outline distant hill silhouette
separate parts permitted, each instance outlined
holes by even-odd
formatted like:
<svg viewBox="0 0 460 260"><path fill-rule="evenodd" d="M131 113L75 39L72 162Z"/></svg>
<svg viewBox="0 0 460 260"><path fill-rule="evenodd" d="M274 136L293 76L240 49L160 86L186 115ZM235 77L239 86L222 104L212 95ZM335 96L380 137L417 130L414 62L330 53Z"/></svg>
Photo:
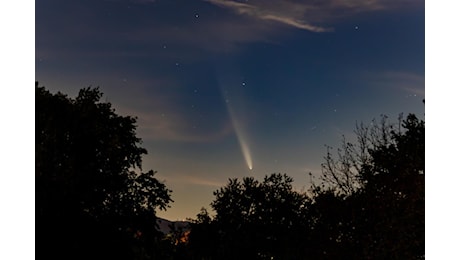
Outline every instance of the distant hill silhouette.
<svg viewBox="0 0 460 260"><path fill-rule="evenodd" d="M189 230L190 230L190 222L186 221L172 221L162 218L157 218L157 221L156 221L158 225L157 229L161 232L166 235L172 233L176 231L185 232Z"/></svg>

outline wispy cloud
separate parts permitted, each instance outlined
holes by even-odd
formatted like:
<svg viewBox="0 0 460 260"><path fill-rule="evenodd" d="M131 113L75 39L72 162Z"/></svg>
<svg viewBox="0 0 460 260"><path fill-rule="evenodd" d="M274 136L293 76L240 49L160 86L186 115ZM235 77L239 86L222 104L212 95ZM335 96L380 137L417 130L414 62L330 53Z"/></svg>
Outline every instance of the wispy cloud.
<svg viewBox="0 0 460 260"><path fill-rule="evenodd" d="M190 172L187 174L177 172L173 173L169 173L168 178L168 183L173 183L178 186L183 186L190 187L190 185L203 186L212 187L213 189L216 188L225 186L228 180L225 175L213 176L208 176L201 174L202 170L199 172Z"/></svg>
<svg viewBox="0 0 460 260"><path fill-rule="evenodd" d="M332 29L323 27L316 26L309 24L304 21L298 19L294 16L292 16L293 12L298 12L294 9L289 8L284 12L280 12L276 10L273 10L265 5L254 5L250 4L231 1L221 0L203 0L218 6L231 9L235 11L239 14L243 14L246 15L263 20L268 20L275 21L298 28L307 30L315 32L322 32L329 31ZM285 3L281 2L285 7L286 7Z"/></svg>
<svg viewBox="0 0 460 260"><path fill-rule="evenodd" d="M116 106L117 112L123 115L137 116L138 132L139 136L144 140L155 140L187 142L211 142L220 140L234 133L234 131L230 120L225 113L220 117L202 111L194 113L192 108L181 105L186 97L177 94L184 91L179 87L174 87L175 83L171 80L164 79L157 81L162 83L157 85L163 87L130 87L129 95L124 95L122 98L119 93L113 93L114 99L123 99L121 100L115 100L118 105ZM137 79L136 86L142 86L142 81ZM170 90L166 91L169 85Z"/></svg>
<svg viewBox="0 0 460 260"><path fill-rule="evenodd" d="M184 176L183 178L189 183L197 185L206 186L217 187L221 187L225 185L227 183L223 181L213 180L209 178L198 177L190 176Z"/></svg>
<svg viewBox="0 0 460 260"><path fill-rule="evenodd" d="M219 140L228 136L233 133L233 128L230 122L216 122L217 126L197 127L189 123L185 115L179 113L165 114L152 114L139 111L137 112L139 125L139 135L145 140L163 140L187 142L210 142Z"/></svg>
<svg viewBox="0 0 460 260"><path fill-rule="evenodd" d="M402 72L396 73L397 72L393 72L386 75L395 82L397 87L399 87L404 90L412 94L423 96L425 95L425 78L423 75L411 73L406 73Z"/></svg>
<svg viewBox="0 0 460 260"><path fill-rule="evenodd" d="M386 72L374 73L370 73L368 76L371 81L375 85L383 87L387 87L395 89L401 90L409 94L423 96L425 95L425 79L424 75L419 74L410 72L406 72L402 71L401 72L395 71L384 71Z"/></svg>
<svg viewBox="0 0 460 260"><path fill-rule="evenodd" d="M398 1L390 0L323 0L319 1L315 0L296 1L290 0L257 0L247 1L243 3L230 0L202 0L220 7L230 9L239 14L249 16L256 19L264 21L275 21L289 26L314 32L325 32L332 31L333 28L319 24L329 24L340 18L353 15L357 13L366 12L411 6L415 4L422 5L425 3L419 0L402 0Z"/></svg>

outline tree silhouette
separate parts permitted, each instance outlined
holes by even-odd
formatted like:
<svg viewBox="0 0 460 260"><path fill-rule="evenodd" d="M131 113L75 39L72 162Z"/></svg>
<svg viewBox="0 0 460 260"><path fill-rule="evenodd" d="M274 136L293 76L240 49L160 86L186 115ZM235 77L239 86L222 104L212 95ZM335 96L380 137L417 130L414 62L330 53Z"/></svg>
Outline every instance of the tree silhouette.
<svg viewBox="0 0 460 260"><path fill-rule="evenodd" d="M192 227L190 238L190 246L205 259L234 259L238 258L253 259L261 259L285 255L289 252L294 253L290 249L295 247L297 235L304 218L307 200L306 195L293 190L292 185L293 179L285 174L272 174L266 177L260 182L251 177L246 177L241 180L235 179L230 179L227 185L214 192L215 198L211 205L216 213L215 219L211 220L206 210L197 215L198 220ZM206 251L199 245L203 242L212 244L210 251Z"/></svg>
<svg viewBox="0 0 460 260"><path fill-rule="evenodd" d="M358 140L355 144L343 141L337 157L333 156L329 147L323 166L322 185L313 184L310 196L292 190L292 178L286 175L274 174L266 176L262 182L248 176L242 179L230 179L227 185L214 192L215 198L211 205L216 214L213 220L204 209L199 213L191 231L189 247L195 259L333 259L420 259L424 257L424 122L410 113L404 120L401 116L398 124L390 125L384 115L380 121L375 120L368 126L362 124L358 125L356 131Z"/></svg>
<svg viewBox="0 0 460 260"><path fill-rule="evenodd" d="M358 143L354 144L343 142L342 148L338 153L338 159L334 159L328 149L323 175L324 185L316 188L315 201L311 207L310 216L317 219L315 229L326 235L333 242L328 244L322 243L316 253L335 251L348 258L361 259L418 259L424 257L424 173L425 151L424 142L425 134L424 121L418 119L414 114L409 114L406 119L400 118L399 124L391 125L387 123L385 115L378 125L375 121L369 126L360 125L357 129ZM330 230L329 234L323 230Z"/></svg>
<svg viewBox="0 0 460 260"><path fill-rule="evenodd" d="M171 201L169 189L154 177L155 171L143 172L141 167L142 155L148 152L140 146L141 140L136 135L136 118L117 115L109 103L100 102L102 95L98 88L82 88L75 100L61 93L52 94L36 82L36 200L37 256L50 258L56 256L67 258L126 257L133 258L140 255L153 257L154 253L147 250L145 245L153 243L158 236L155 226L155 214L157 209L165 210Z"/></svg>
<svg viewBox="0 0 460 260"><path fill-rule="evenodd" d="M191 223L191 231L189 235L188 240L187 246L190 254L194 256L198 259L212 259L213 256L217 255L216 249L219 246L217 229L213 221L206 208L202 207L199 213L197 214L196 219L190 219Z"/></svg>

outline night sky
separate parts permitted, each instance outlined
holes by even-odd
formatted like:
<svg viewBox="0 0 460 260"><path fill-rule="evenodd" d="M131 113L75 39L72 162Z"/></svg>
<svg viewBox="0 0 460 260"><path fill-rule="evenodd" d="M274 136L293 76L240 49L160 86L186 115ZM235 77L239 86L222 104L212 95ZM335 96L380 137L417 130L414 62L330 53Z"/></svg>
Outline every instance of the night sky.
<svg viewBox="0 0 460 260"><path fill-rule="evenodd" d="M260 178L274 172L286 173L295 179L295 188L301 190L310 187L308 172L319 175L327 145L338 148L343 134L353 142L355 122L367 123L383 114L388 115L391 121L396 121L400 113L414 113L424 120L425 76L425 3L419 0L258 0L240 1L218 0L82 0L64 1L38 0L35 5L35 79L53 93L60 91L74 97L82 87L99 86L104 95L103 101L111 102L118 114L138 116L138 134L149 153L143 159L143 170L158 170L157 177L173 190L173 205L165 212L158 212L159 216L174 220L195 217L202 206L210 209L209 204L213 198L212 192L227 183L228 178L250 176Z"/></svg>

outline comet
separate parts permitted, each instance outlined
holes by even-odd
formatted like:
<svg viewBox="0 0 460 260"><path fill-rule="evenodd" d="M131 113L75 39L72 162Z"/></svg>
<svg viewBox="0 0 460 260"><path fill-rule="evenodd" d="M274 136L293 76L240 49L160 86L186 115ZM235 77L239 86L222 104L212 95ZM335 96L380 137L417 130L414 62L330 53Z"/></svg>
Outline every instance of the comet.
<svg viewBox="0 0 460 260"><path fill-rule="evenodd" d="M241 149L242 154L249 169L250 170L254 169L253 168L253 164L251 154L248 143L246 142L245 135L236 117L235 116L233 111L228 102L227 104L227 108L229 112L232 123Z"/></svg>
<svg viewBox="0 0 460 260"><path fill-rule="evenodd" d="M239 142L243 156L250 171L251 170L253 169L253 165L250 151L248 146L241 134L238 134L238 131L236 131L237 134L237 138Z"/></svg>
<svg viewBox="0 0 460 260"><path fill-rule="evenodd" d="M240 123L240 119L245 115L247 111L245 106L244 97L245 96L242 89L234 86L246 86L246 82L241 83L235 82L234 77L228 75L237 74L233 72L233 68L226 66L220 68L221 64L216 71L218 81L222 96L224 98L229 116L244 159L249 170L253 170L253 162L248 142L247 135L244 128ZM230 86L231 92L227 91L226 86ZM233 104L239 104L236 106Z"/></svg>

